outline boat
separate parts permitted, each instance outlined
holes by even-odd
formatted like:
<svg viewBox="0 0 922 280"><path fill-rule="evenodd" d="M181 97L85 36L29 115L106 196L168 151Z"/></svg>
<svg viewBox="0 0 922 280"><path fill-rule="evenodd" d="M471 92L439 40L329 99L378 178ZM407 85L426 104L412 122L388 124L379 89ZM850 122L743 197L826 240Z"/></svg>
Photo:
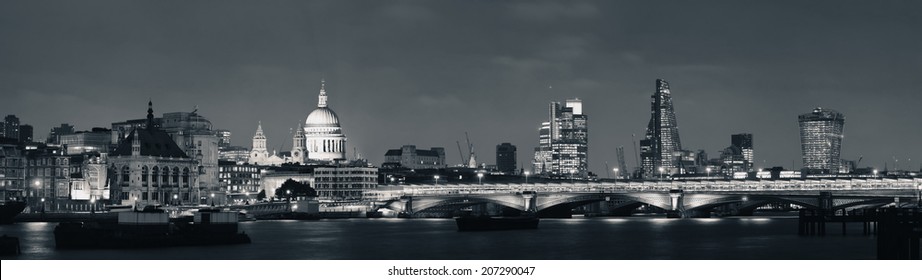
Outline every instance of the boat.
<svg viewBox="0 0 922 280"><path fill-rule="evenodd" d="M366 211L365 216L367 218L381 218L383 217L383 213L379 211Z"/></svg>
<svg viewBox="0 0 922 280"><path fill-rule="evenodd" d="M26 206L25 202L19 201L6 201L0 204L0 224L8 224L13 223L14 219L18 214L22 213Z"/></svg>
<svg viewBox="0 0 922 280"><path fill-rule="evenodd" d="M497 216L463 216L455 218L456 223L459 231L479 231L502 230L535 229L537 229L539 222L539 218L535 215L531 215L513 216L509 217Z"/></svg>
<svg viewBox="0 0 922 280"><path fill-rule="evenodd" d="M222 211L218 209L200 209L193 216L174 219L169 219L169 214L159 209L146 209L142 211L119 212L117 221L107 220L98 220L83 222L62 222L54 229L56 248L63 249L96 249L100 248L113 249L143 248L185 246L226 245L231 244L247 244L252 242L246 233L238 232L238 213Z"/></svg>

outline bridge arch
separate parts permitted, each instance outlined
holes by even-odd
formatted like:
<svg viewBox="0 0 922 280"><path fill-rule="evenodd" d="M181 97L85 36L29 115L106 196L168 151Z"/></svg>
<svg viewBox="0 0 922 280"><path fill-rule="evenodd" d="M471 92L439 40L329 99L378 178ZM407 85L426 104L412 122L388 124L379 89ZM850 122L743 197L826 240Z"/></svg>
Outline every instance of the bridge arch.
<svg viewBox="0 0 922 280"><path fill-rule="evenodd" d="M816 200L816 198L804 197L793 197L789 198L776 196L731 195L727 196L718 196L713 198L692 200L684 205L684 211L701 211L710 210L717 207L730 204L740 203L739 211L744 212L748 212L770 203L777 203L794 204L809 209L818 209L816 202L810 202L810 200Z"/></svg>
<svg viewBox="0 0 922 280"><path fill-rule="evenodd" d="M628 207L632 205L646 204L663 209L671 209L672 205L668 194L622 194L600 193L585 193L581 194L571 194L551 196L540 196L536 208L539 211L560 207L570 207L570 209L595 202L608 201L621 201L619 208Z"/></svg>
<svg viewBox="0 0 922 280"><path fill-rule="evenodd" d="M869 208L877 208L893 203L895 199L888 197L875 197L877 198L854 199L843 201L836 201L840 203L836 203L838 204L833 207L833 210L846 209L852 207L865 206L869 206Z"/></svg>
<svg viewBox="0 0 922 280"><path fill-rule="evenodd" d="M524 212L525 208L523 199L520 194L505 196L470 196L430 197L413 197L412 206L412 212L421 212L429 209L441 207L451 206L459 209L463 207L480 204L491 203L519 210Z"/></svg>

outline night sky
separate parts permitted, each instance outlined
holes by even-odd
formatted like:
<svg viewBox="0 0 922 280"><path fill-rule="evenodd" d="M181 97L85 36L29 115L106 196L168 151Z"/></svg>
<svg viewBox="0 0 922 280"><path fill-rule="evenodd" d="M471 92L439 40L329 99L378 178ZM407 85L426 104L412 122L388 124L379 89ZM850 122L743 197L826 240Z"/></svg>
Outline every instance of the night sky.
<svg viewBox="0 0 922 280"><path fill-rule="evenodd" d="M153 100L155 113L190 111L195 107L218 128L232 130L233 144L249 147L258 122L262 121L272 151L291 149L291 132L316 106L321 77L326 79L330 107L338 113L348 140L349 158L353 148L379 166L387 149L409 144L445 147L449 164L460 163L456 140L465 146L465 132L469 133L479 160L493 164L496 144L510 142L518 147L518 164L529 170L540 123L547 120L547 103L577 97L584 100L584 111L589 117L590 169L604 177L606 162L614 168L617 146L625 146L628 167L636 166L630 135L642 138L650 116L650 99L657 77L670 81L683 149L705 149L712 158L729 145L731 133L754 133L756 167L801 165L797 116L819 106L840 111L846 118L842 157L854 160L863 155L860 166L918 168L922 162L922 91L922 1L911 1L309 1L1 1L0 16L0 115L14 114L35 128L36 139L44 139L52 126L67 122L82 130L145 116L148 98Z"/></svg>

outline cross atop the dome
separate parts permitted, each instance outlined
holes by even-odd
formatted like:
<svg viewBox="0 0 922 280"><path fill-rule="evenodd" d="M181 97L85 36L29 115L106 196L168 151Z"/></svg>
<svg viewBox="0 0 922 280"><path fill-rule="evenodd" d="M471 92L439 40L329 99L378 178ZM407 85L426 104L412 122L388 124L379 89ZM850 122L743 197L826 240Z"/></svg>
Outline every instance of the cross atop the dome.
<svg viewBox="0 0 922 280"><path fill-rule="evenodd" d="M321 82L321 86L320 93L318 97L318 107L327 107L327 97L325 89L325 81L322 77Z"/></svg>

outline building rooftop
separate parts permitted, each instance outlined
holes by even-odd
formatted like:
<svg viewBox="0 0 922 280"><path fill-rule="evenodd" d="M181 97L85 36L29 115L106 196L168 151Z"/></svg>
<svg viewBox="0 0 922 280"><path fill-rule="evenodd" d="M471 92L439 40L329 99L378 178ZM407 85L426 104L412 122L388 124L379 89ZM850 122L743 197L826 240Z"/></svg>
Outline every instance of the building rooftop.
<svg viewBox="0 0 922 280"><path fill-rule="evenodd" d="M424 150L418 149L414 151L416 151L416 155L419 156L439 157L439 153L435 151L431 150ZM385 156L401 156L403 155L402 150L403 149L391 149L386 152Z"/></svg>
<svg viewBox="0 0 922 280"><path fill-rule="evenodd" d="M117 148L111 155L114 156L130 156L132 153L132 146L136 136L139 140L140 144L140 155L145 156L184 158L189 157L173 140L166 132L155 128L151 129L138 129L136 128L124 139L120 142Z"/></svg>

